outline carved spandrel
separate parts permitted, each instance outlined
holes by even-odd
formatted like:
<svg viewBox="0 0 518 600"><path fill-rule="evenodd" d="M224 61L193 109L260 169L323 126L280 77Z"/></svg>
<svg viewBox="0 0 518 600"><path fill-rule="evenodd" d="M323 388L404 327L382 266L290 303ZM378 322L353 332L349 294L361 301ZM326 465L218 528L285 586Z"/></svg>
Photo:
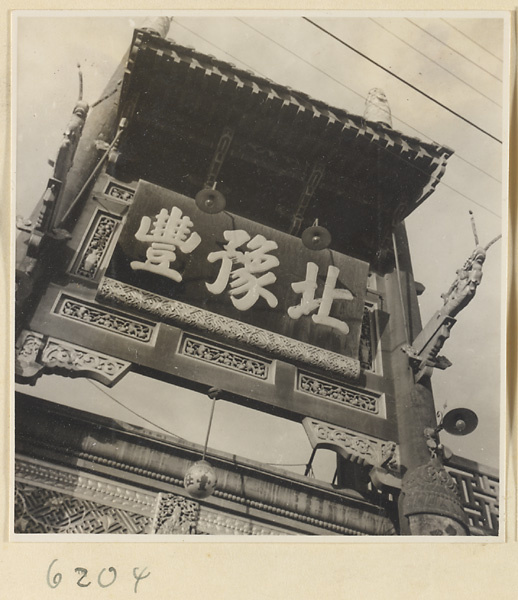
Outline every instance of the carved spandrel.
<svg viewBox="0 0 518 600"><path fill-rule="evenodd" d="M131 363L111 356L58 339L27 331L23 331L20 337L20 342L17 348L16 361L16 370L17 380L24 383L33 383L41 374L56 371L62 374L73 376L80 375L94 379L106 385L113 385L130 369Z"/></svg>
<svg viewBox="0 0 518 600"><path fill-rule="evenodd" d="M313 448L325 448L333 450L349 461L376 467L382 466L395 472L399 470L399 449L395 442L380 439L330 424L307 417L303 421L303 425Z"/></svg>

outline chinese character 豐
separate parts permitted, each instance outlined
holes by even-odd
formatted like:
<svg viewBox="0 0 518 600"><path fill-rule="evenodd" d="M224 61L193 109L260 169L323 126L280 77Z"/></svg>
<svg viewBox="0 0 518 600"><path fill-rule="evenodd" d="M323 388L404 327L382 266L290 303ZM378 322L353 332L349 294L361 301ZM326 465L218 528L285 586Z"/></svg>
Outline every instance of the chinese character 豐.
<svg viewBox="0 0 518 600"><path fill-rule="evenodd" d="M293 319L298 319L303 315L308 315L312 312L318 309L317 314L312 315L312 320L316 323L330 326L345 334L349 333L349 328L346 323L336 318L329 316L331 309L334 300L352 300L354 295L348 290L335 288L339 272L337 267L329 265L323 293L322 299L316 299L315 294L317 287L318 266L315 263L307 262L306 277L304 281L291 284L292 289L298 294L303 294L299 304L288 308L288 315Z"/></svg>
<svg viewBox="0 0 518 600"><path fill-rule="evenodd" d="M176 259L176 248L180 249L185 254L189 254L200 244L201 238L196 232L191 233L190 228L194 225L188 216L182 216L182 211L177 207L173 207L170 214L164 207L157 215L153 224L150 217L143 216L139 228L135 235L136 239L142 242L147 242L151 244L146 253L146 262L132 261L130 267L135 270L144 270L159 274L178 282L182 282L182 275L177 271L169 267Z"/></svg>
<svg viewBox="0 0 518 600"><path fill-rule="evenodd" d="M264 236L257 234L251 239L249 234L243 230L224 231L224 237L227 241L223 250L209 253L207 260L212 263L221 260L220 270L217 279L211 284L206 283L207 289L214 294L221 294L226 288L230 280L230 292L231 300L235 308L242 311L250 309L260 297L264 298L271 308L275 308L278 303L277 297L264 287L276 282L276 276L269 271L279 265L279 259L267 253L278 248L276 242L267 240ZM237 249L248 241L246 252ZM237 268L233 268L237 265L242 265Z"/></svg>

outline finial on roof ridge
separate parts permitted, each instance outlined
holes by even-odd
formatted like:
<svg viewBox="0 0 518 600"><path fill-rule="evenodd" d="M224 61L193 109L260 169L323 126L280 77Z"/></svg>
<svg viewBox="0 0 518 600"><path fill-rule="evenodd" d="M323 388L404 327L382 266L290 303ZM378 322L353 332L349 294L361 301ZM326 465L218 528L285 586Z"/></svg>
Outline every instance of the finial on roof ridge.
<svg viewBox="0 0 518 600"><path fill-rule="evenodd" d="M364 120L382 123L392 128L392 122L390 106L389 106L387 98L383 90L379 88L372 88L369 92L366 101L364 115Z"/></svg>

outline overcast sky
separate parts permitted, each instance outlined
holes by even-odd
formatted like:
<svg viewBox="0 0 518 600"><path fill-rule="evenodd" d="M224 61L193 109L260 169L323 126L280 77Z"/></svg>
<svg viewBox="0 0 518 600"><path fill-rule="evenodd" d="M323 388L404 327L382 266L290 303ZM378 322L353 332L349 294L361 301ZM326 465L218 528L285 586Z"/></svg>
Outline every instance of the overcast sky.
<svg viewBox="0 0 518 600"><path fill-rule="evenodd" d="M420 93L298 16L251 16L248 12L225 17L176 15L168 37L353 113L363 115L366 93L375 86L384 89L393 114L393 128L410 135L447 146L455 151L435 192L406 222L410 241L415 278L427 287L419 302L424 324L442 304L441 293L445 293L474 246L468 211L474 212L482 245L506 229L505 191L502 186L503 150L506 133L503 123L505 50L503 13L494 13L492 18L467 18L450 13L427 18L413 14L389 18L376 15L355 18L305 13L317 24L415 87ZM51 172L46 160L54 157L78 95L77 62L83 67L85 100L95 102L131 41L133 27L142 21L142 15L122 15L115 17L57 17L53 16L21 16L17 22L17 61L15 74L16 213L28 217L44 189ZM484 278L473 302L461 313L442 352L454 363L447 371L436 371L432 379L437 410L466 406L476 411L480 420L478 430L463 439L444 435L442 440L457 454L494 466L498 465L502 367L502 300L505 295L502 280L504 243L500 241L490 249L484 268ZM305 463L311 450L301 426L218 401L210 446L270 463ZM210 403L198 395L130 374L108 392L145 418L188 440L203 443ZM42 377L35 388L17 386L23 391L145 426L152 427L108 398L89 382L55 377Z"/></svg>

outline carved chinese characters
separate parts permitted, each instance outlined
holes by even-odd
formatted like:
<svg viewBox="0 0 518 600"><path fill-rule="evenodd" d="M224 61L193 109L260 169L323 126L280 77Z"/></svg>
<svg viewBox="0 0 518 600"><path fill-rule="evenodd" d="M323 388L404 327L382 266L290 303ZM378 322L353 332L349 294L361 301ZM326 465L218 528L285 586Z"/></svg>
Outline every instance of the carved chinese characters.
<svg viewBox="0 0 518 600"><path fill-rule="evenodd" d="M279 260L268 252L278 247L275 242L266 240L265 236L257 235L251 240L249 234L245 230L225 231L224 236L227 241L224 250L210 253L207 259L211 263L220 260L221 264L220 271L215 283L205 285L212 294L219 294L223 292L230 281L230 294L233 305L239 310L248 310L256 303L259 297L263 297L271 308L275 308L278 304L277 298L264 287L275 282L277 277L269 270L279 265ZM237 249L248 241L246 252Z"/></svg>
<svg viewBox="0 0 518 600"><path fill-rule="evenodd" d="M140 181L105 276L142 290L236 321L236 325L257 327L258 331L271 332L357 360L368 269L368 264L328 249L317 251L306 248L298 238L225 211L215 214L209 214L199 209L194 200L145 182Z"/></svg>
<svg viewBox="0 0 518 600"><path fill-rule="evenodd" d="M180 249L185 254L191 253L199 244L202 238L196 233L190 233L190 228L194 225L188 217L182 216L182 212L178 207L173 207L170 214L165 208L160 211L153 224L148 216L143 216L138 230L135 235L137 240L151 244L146 253L146 262L134 261L130 264L133 269L144 269L164 276L178 282L182 280L180 273L169 266L176 260L176 248Z"/></svg>
<svg viewBox="0 0 518 600"><path fill-rule="evenodd" d="M315 294L317 287L318 266L313 262L307 263L306 279L302 282L293 283L292 287L295 292L302 294L302 298L299 305L288 308L288 313L291 318L297 319L302 315L307 315L318 309L317 314L312 315L312 319L315 323L329 326L337 329L345 335L349 333L349 329L348 324L333 317L329 316L332 306L333 300L351 300L353 297L349 290L335 288L339 273L339 269L333 266L329 266L322 299L315 299Z"/></svg>

